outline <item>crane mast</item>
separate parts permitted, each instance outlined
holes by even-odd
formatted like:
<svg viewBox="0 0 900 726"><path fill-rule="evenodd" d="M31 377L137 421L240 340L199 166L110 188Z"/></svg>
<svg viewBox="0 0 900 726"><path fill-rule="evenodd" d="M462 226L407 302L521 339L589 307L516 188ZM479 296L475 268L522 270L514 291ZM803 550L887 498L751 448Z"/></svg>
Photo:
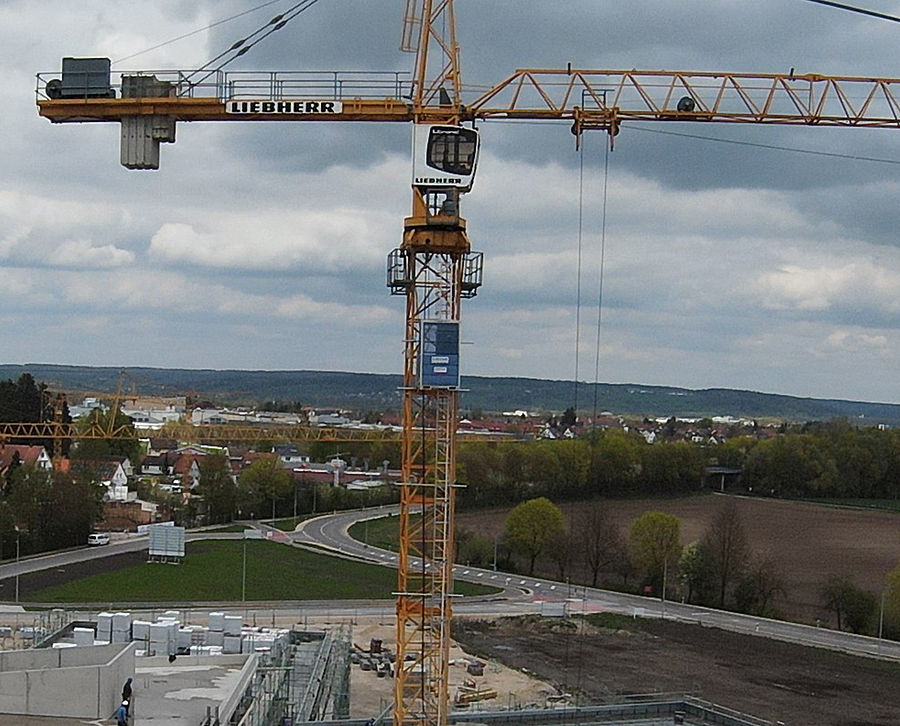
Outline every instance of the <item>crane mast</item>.
<svg viewBox="0 0 900 726"><path fill-rule="evenodd" d="M449 713L448 670L453 565L457 432L459 413L459 350L462 301L475 295L482 282L482 255L472 251L460 205L461 196L471 188L478 154L478 132L461 124L484 119L526 119L570 122L576 137L591 129L605 130L612 140L623 122L673 121L900 128L900 79L783 74L565 69L519 69L498 83L467 94L461 80L453 0L407 0L400 47L416 55L411 82L395 74L264 74L216 72L211 83L192 83L190 72L122 74L119 92L111 84L108 59L63 59L62 79L37 75L38 113L54 122L120 122L122 165L140 169L159 168L159 143L173 142L178 121L329 121L405 122L413 124L412 212L404 221L402 244L388 255L387 284L392 294L405 297L401 508L397 606L397 665L393 725L445 726ZM25 435L25 429L0 430L0 435Z"/></svg>
<svg viewBox="0 0 900 726"><path fill-rule="evenodd" d="M460 128L461 91L453 0L408 0L401 49L417 54L412 88L413 144L412 214L404 221L403 243L388 257L388 285L392 293L405 295L406 309L404 347L402 468L396 625L397 667L395 671L393 725L443 726L448 721L450 703L448 681L455 534L456 450L459 415L459 328L462 298L474 296L481 282L481 254L472 254L464 220L459 213L460 196L471 188L477 157L477 134Z"/></svg>

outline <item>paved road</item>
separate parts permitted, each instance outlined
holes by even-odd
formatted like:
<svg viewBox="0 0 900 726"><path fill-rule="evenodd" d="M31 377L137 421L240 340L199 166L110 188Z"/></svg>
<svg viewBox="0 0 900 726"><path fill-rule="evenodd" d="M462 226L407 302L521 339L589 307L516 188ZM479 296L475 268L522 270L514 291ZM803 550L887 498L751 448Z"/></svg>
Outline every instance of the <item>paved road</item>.
<svg viewBox="0 0 900 726"><path fill-rule="evenodd" d="M488 604L481 607L501 613L537 612L558 613L564 608L571 613L611 612L648 617L660 617L721 628L726 630L837 650L860 655L876 656L900 661L900 642L850 634L827 629L722 611L674 602L567 584L541 578L527 577L467 566L455 566L453 572L458 579L504 588L503 600L493 608ZM317 546L377 563L396 566L397 557L395 553L372 547L351 538L347 532L354 522L396 514L399 509L395 506L323 516L300 524L299 530L291 535L296 542ZM465 612L461 604L453 606L456 612ZM418 561L412 561L412 567L421 565Z"/></svg>

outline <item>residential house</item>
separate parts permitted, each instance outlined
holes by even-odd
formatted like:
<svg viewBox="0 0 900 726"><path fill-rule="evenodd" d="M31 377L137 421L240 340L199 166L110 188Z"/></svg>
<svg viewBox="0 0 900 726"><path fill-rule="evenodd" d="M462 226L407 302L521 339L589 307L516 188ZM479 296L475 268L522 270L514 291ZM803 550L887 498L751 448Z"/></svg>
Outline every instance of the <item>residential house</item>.
<svg viewBox="0 0 900 726"><path fill-rule="evenodd" d="M276 444L273 448L273 452L277 455L282 465L288 467L310 463L310 457L299 449L295 444Z"/></svg>
<svg viewBox="0 0 900 726"><path fill-rule="evenodd" d="M0 475L4 476L9 469L20 464L34 467L41 470L50 471L53 467L51 457L43 446L35 446L11 444L0 444Z"/></svg>

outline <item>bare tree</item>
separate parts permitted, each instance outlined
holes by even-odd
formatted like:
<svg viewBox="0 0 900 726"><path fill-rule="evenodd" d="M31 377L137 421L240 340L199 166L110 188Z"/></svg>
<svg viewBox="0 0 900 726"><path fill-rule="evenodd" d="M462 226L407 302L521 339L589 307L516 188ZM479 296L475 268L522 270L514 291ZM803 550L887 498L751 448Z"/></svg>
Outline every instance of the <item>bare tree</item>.
<svg viewBox="0 0 900 726"><path fill-rule="evenodd" d="M592 501L580 509L574 519L572 531L577 532L577 539L584 556L586 564L591 573L591 586L596 588L600 572L614 564L625 544L622 536L603 503L599 501Z"/></svg>
<svg viewBox="0 0 900 726"><path fill-rule="evenodd" d="M749 541L739 512L734 502L730 501L721 508L705 532L701 541L710 569L711 581L716 584L718 591L718 607L724 607L729 587L738 580L746 568L750 555Z"/></svg>
<svg viewBox="0 0 900 726"><path fill-rule="evenodd" d="M756 615L773 616L775 599L785 596L787 592L784 579L780 572L777 560L773 555L753 557L743 575L734 590L735 603L738 610Z"/></svg>
<svg viewBox="0 0 900 726"><path fill-rule="evenodd" d="M567 528L558 532L553 536L548 545L548 556L555 563L557 570L557 576L558 580L562 581L566 579L569 573L572 562L575 542L574 536Z"/></svg>

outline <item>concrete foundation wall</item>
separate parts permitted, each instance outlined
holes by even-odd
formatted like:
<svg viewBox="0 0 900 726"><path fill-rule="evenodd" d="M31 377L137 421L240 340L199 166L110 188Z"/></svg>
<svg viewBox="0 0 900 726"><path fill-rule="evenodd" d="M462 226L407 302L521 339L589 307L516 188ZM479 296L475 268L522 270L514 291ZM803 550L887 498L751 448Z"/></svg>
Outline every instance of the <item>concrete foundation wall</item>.
<svg viewBox="0 0 900 726"><path fill-rule="evenodd" d="M47 650L32 650L0 653L0 713L42 716L63 716L94 719L109 718L120 702L121 688L127 678L134 675L134 644Z"/></svg>

